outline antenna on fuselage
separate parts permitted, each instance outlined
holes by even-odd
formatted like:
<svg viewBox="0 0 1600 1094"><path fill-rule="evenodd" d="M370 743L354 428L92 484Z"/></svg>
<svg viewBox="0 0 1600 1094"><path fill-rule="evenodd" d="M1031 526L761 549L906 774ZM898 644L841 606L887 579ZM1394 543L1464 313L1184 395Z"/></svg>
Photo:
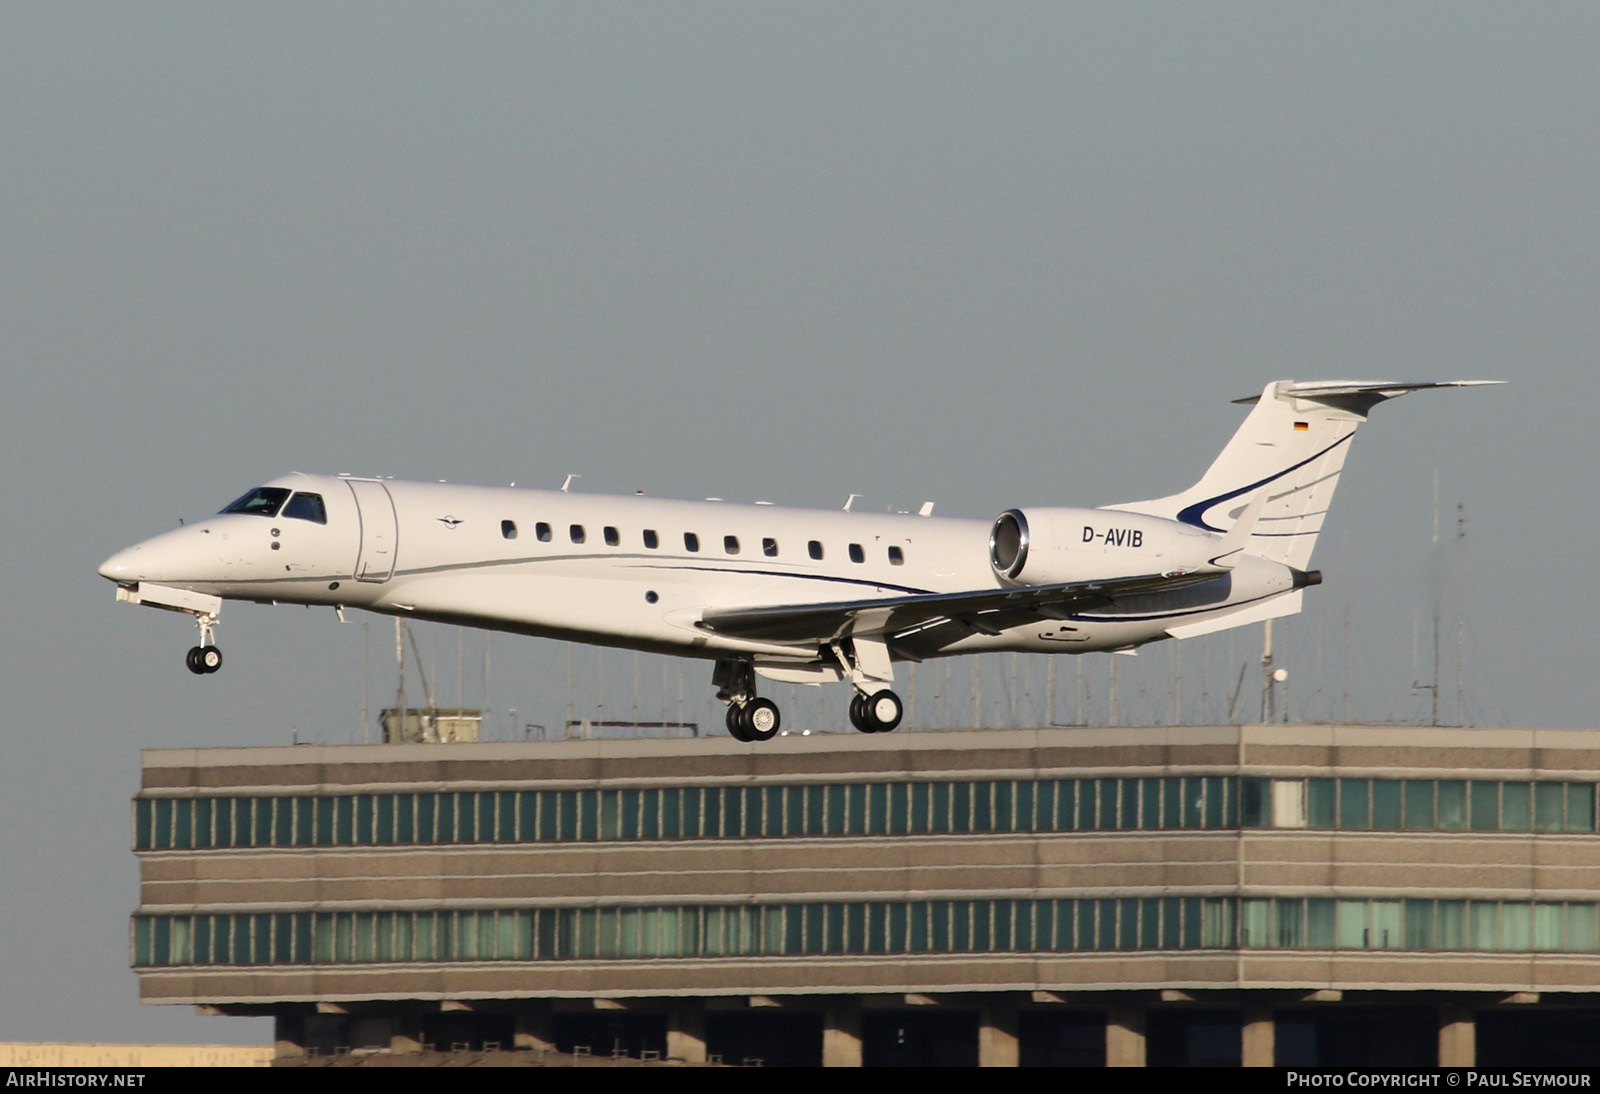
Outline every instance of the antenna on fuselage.
<svg viewBox="0 0 1600 1094"><path fill-rule="evenodd" d="M849 512L850 511L855 500L858 500L863 495L852 493L848 497L843 507L843 511Z"/></svg>
<svg viewBox="0 0 1600 1094"><path fill-rule="evenodd" d="M563 493L568 492L571 485L574 479L581 477L581 474L573 473L568 475L560 489Z"/></svg>

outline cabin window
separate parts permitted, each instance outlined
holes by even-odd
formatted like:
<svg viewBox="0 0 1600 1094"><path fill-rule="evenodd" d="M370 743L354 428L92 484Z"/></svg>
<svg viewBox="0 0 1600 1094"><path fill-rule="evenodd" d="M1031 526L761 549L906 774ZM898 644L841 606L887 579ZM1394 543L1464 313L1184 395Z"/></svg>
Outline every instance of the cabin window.
<svg viewBox="0 0 1600 1094"><path fill-rule="evenodd" d="M643 533L643 541L645 548L654 550L659 547L659 539L656 531L652 529L645 529Z"/></svg>
<svg viewBox="0 0 1600 1094"><path fill-rule="evenodd" d="M320 495L311 493L296 493L283 509L281 515L286 518L303 520L325 525L327 521L323 499Z"/></svg>
<svg viewBox="0 0 1600 1094"><path fill-rule="evenodd" d="M888 549L888 559L891 565L900 566L904 564L904 555L902 549L898 546L890 546Z"/></svg>
<svg viewBox="0 0 1600 1094"><path fill-rule="evenodd" d="M779 553L777 542L774 538L764 538L762 542L763 553L767 557L777 557Z"/></svg>
<svg viewBox="0 0 1600 1094"><path fill-rule="evenodd" d="M725 535L724 542L725 552L730 555L735 555L739 554L740 550L739 542L737 537L732 535Z"/></svg>
<svg viewBox="0 0 1600 1094"><path fill-rule="evenodd" d="M586 535L584 526L577 524L570 525L569 531L571 542L575 544L583 544L586 540Z"/></svg>
<svg viewBox="0 0 1600 1094"><path fill-rule="evenodd" d="M536 523L536 537L541 542L550 542L552 538L552 530L550 525L546 522L540 522Z"/></svg>
<svg viewBox="0 0 1600 1094"><path fill-rule="evenodd" d="M849 545L849 554L850 560L854 563L863 563L865 557L862 545L853 543Z"/></svg>
<svg viewBox="0 0 1600 1094"><path fill-rule="evenodd" d="M619 545L620 537L617 529L612 526L606 526L603 531L606 544L614 547Z"/></svg>
<svg viewBox="0 0 1600 1094"><path fill-rule="evenodd" d="M290 493L289 489L274 487L258 487L227 506L221 513L234 513L265 516L271 518L277 516L279 510Z"/></svg>
<svg viewBox="0 0 1600 1094"><path fill-rule="evenodd" d="M809 557L814 560L822 560L824 557L823 545L818 541L813 540L808 542L808 549Z"/></svg>
<svg viewBox="0 0 1600 1094"><path fill-rule="evenodd" d="M503 538L510 540L516 539L518 534L517 527L514 521L510 520L503 520L501 523L501 530Z"/></svg>
<svg viewBox="0 0 1600 1094"><path fill-rule="evenodd" d="M690 532L685 532L683 537L685 549L690 552L699 552L699 542L697 534Z"/></svg>

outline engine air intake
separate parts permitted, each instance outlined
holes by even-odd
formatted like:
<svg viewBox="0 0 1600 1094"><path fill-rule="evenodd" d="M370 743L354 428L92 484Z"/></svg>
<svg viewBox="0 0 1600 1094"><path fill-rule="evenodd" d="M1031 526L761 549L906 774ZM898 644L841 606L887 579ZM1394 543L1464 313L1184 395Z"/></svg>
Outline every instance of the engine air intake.
<svg viewBox="0 0 1600 1094"><path fill-rule="evenodd" d="M1029 546L1029 533L1027 520L1020 510L1010 510L998 516L991 531L990 542L990 552L991 564L997 574L1005 578L1014 579L1020 574L1026 565Z"/></svg>

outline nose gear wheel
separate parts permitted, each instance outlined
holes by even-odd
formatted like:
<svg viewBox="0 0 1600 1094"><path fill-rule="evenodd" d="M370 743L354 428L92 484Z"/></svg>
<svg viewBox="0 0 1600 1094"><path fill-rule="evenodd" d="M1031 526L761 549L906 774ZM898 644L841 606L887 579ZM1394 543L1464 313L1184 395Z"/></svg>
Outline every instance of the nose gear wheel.
<svg viewBox="0 0 1600 1094"><path fill-rule="evenodd" d="M220 669L223 660L220 648L213 645L192 647L186 655L186 665L193 674L202 675L214 673Z"/></svg>

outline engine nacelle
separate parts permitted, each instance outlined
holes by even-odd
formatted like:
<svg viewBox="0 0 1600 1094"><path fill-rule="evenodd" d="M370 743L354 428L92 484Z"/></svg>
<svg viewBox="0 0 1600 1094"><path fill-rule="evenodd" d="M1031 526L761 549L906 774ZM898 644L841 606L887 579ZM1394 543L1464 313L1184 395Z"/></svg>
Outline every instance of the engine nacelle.
<svg viewBox="0 0 1600 1094"><path fill-rule="evenodd" d="M1112 510L1053 508L1007 510L996 519L990 535L990 561L996 575L1003 583L1024 586L1100 580L1144 574L1186 573L1208 567L1221 537L1194 526L1162 518Z"/></svg>

